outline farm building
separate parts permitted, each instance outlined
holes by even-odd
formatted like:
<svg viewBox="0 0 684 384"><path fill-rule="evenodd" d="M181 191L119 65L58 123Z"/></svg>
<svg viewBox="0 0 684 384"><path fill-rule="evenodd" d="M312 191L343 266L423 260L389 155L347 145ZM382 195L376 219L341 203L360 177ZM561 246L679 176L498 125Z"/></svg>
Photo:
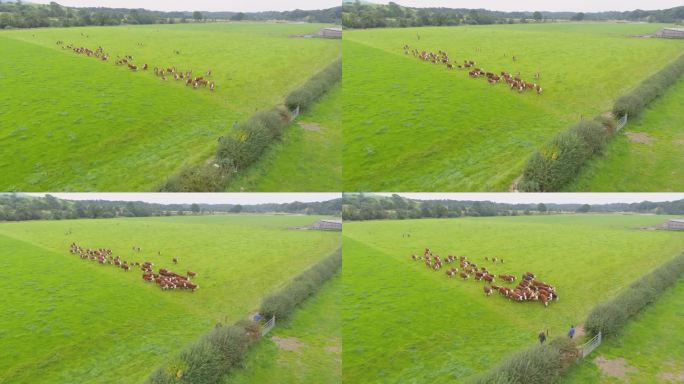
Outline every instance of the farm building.
<svg viewBox="0 0 684 384"><path fill-rule="evenodd" d="M318 33L319 38L320 37L329 38L341 39L342 37L342 28L322 28Z"/></svg>
<svg viewBox="0 0 684 384"><path fill-rule="evenodd" d="M684 230L684 219L671 219L664 223L663 226L665 229L674 230Z"/></svg>
<svg viewBox="0 0 684 384"><path fill-rule="evenodd" d="M684 38L684 28L664 28L662 29L656 33L656 37L667 38Z"/></svg>
<svg viewBox="0 0 684 384"><path fill-rule="evenodd" d="M341 231L342 229L342 221L340 220L320 220L316 222L311 226L311 229L318 230Z"/></svg>

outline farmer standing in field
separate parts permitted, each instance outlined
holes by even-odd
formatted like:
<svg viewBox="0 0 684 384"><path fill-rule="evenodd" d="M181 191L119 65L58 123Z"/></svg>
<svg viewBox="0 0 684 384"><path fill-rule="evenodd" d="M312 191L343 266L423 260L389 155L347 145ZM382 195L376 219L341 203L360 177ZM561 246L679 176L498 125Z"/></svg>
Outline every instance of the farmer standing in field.
<svg viewBox="0 0 684 384"><path fill-rule="evenodd" d="M539 333L538 337L541 345L543 345L546 339L546 335L544 331L543 330Z"/></svg>
<svg viewBox="0 0 684 384"><path fill-rule="evenodd" d="M575 333L575 329L574 325L571 325L571 326L568 332L568 337L571 339L573 339Z"/></svg>

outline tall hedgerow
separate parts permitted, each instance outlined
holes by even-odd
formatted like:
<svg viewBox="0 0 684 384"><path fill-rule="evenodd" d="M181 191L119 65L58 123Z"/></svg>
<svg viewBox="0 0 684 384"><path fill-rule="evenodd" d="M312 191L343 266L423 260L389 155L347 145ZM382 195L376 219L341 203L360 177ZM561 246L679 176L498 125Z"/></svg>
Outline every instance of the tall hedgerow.
<svg viewBox="0 0 684 384"><path fill-rule="evenodd" d="M557 382L565 370L578 356L576 347L573 341L567 338L559 337L544 345L535 345L516 353L482 375L472 380L473 384L549 384Z"/></svg>
<svg viewBox="0 0 684 384"><path fill-rule="evenodd" d="M603 149L610 133L602 123L596 120L583 120L555 136L550 142L534 153L525 166L522 179L519 188L525 191L555 191L559 190L573 179L588 160Z"/></svg>
<svg viewBox="0 0 684 384"><path fill-rule="evenodd" d="M340 81L342 74L342 60L338 59L310 78L301 86L290 93L285 100L285 104L289 109L293 110L298 107L302 110L306 110L318 99L335 84Z"/></svg>
<svg viewBox="0 0 684 384"><path fill-rule="evenodd" d="M295 308L310 296L314 294L324 283L338 271L341 266L342 260L341 250L340 248L327 257L299 275L291 282L281 290L263 299L260 308L260 312L267 317L276 316L277 319L285 319L293 312Z"/></svg>
<svg viewBox="0 0 684 384"><path fill-rule="evenodd" d="M644 80L635 88L627 94L620 97L615 101L613 108L613 113L616 117L620 117L626 114L631 118L636 117L645 109L648 104L665 93L668 87L674 84L684 72L684 55L682 55L671 63L648 78Z"/></svg>

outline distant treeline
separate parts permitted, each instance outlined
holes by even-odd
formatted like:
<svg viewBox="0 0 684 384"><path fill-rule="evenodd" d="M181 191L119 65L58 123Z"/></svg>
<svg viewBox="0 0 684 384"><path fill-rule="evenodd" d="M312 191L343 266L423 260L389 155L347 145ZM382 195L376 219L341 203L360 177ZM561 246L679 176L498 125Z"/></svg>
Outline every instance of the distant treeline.
<svg viewBox="0 0 684 384"><path fill-rule="evenodd" d="M625 212L667 214L684 214L684 200L665 202L618 203L599 205L577 204L512 204L483 201L431 200L417 200L405 198L395 194L390 197L375 195L355 194L345 194L342 200L342 216L344 220L410 219L423 218L438 218L472 216L510 216L540 214L559 212L575 212L579 213L596 212Z"/></svg>
<svg viewBox="0 0 684 384"><path fill-rule="evenodd" d="M677 23L684 21L684 6L663 10L644 11L640 10L620 12L577 13L569 12L511 12L493 11L482 9L448 8L420 8L404 7L392 2L388 4L377 4L365 3L357 1L348 1L343 4L342 11L342 23L344 27L351 28L413 27L418 26L439 26L497 24L506 24L563 20L581 21L586 20L620 20L671 23Z"/></svg>
<svg viewBox="0 0 684 384"><path fill-rule="evenodd" d="M75 201L59 199L50 195L43 197L24 196L16 194L0 194L0 221L51 220L58 220L88 218L138 217L161 216L170 216L192 214L230 213L286 213L332 215L340 215L341 211L342 200L338 199L322 202L315 202L307 203L297 202L278 204L241 205L237 204L157 204L141 202L121 201Z"/></svg>
<svg viewBox="0 0 684 384"><path fill-rule="evenodd" d="M322 10L298 10L279 12L204 12L199 11L189 12L166 12L141 9L86 7L82 8L62 6L54 1L49 4L38 4L17 2L4 2L0 0L0 29L13 28L92 26L119 25L184 23L223 20L241 21L246 20L258 21L269 20L283 20L339 24L341 20L341 7Z"/></svg>

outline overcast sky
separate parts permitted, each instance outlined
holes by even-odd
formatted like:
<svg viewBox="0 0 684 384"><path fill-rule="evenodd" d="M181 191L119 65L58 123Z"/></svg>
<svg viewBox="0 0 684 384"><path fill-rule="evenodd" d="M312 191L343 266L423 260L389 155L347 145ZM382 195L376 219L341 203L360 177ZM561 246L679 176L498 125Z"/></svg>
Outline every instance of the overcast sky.
<svg viewBox="0 0 684 384"><path fill-rule="evenodd" d="M510 11L570 11L577 12L620 11L640 9L648 10L659 9L664 9L682 5L682 0L651 0L647 1L641 0L573 0L479 0L394 0L395 3L405 6L418 7L476 8L482 8L491 10ZM375 1L378 3L388 3L388 1Z"/></svg>
<svg viewBox="0 0 684 384"><path fill-rule="evenodd" d="M656 202L661 201L670 201L684 199L684 193L397 193L398 195L409 198L424 200L437 200L441 199L460 200L468 200L491 201L505 203L574 203L589 204L628 203L639 202L647 200ZM391 196L393 193L378 193L378 195Z"/></svg>
<svg viewBox="0 0 684 384"><path fill-rule="evenodd" d="M99 200L122 201L142 201L152 203L172 204L183 203L189 204L194 203L221 204L251 204L272 203L309 202L326 201L342 197L340 193L49 193L57 198L71 200ZM40 196L44 196L46 193L27 193L24 195Z"/></svg>
<svg viewBox="0 0 684 384"><path fill-rule="evenodd" d="M192 11L196 10L207 11L240 11L245 12L268 11L274 10L281 11L299 9L311 10L316 9L325 9L335 7L341 5L341 0L227 0L223 1L205 0L182 1L172 0L54 0L58 3L65 6L82 7L140 8L152 10L175 11ZM32 0L30 2L48 4L52 0Z"/></svg>

